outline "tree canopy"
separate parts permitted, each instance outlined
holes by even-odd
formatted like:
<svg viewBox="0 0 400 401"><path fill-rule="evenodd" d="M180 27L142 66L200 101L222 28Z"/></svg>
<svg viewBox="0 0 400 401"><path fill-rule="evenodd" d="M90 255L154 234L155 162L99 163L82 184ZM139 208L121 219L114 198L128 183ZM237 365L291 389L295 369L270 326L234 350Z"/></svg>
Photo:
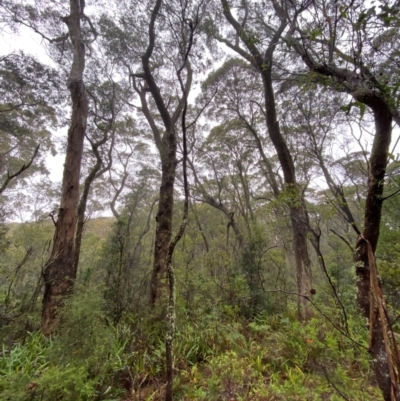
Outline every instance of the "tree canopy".
<svg viewBox="0 0 400 401"><path fill-rule="evenodd" d="M50 65L26 49L0 56L0 336L5 343L0 360L0 388L6 399L30 400L89 399L285 400L330 399L400 401L399 306L399 145L400 103L399 49L400 2L394 1L194 0L118 2L69 1L0 1L0 23L4 34L23 41L28 32L39 40L52 61ZM49 172L62 170L62 182L52 182ZM57 153L66 157L63 165L57 165L51 157Z"/></svg>

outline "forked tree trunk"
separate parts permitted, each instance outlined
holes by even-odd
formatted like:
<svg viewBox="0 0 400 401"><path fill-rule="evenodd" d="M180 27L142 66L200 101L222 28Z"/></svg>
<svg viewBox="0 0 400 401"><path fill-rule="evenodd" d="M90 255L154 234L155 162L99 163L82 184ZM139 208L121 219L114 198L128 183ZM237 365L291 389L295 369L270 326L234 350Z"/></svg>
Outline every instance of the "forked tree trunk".
<svg viewBox="0 0 400 401"><path fill-rule="evenodd" d="M159 292L161 287L159 282L160 278L167 270L167 260L169 245L171 241L172 231L172 225L174 198L173 197L177 162L176 159L176 136L174 130L172 129L173 132L164 134L162 142L161 155L162 173L159 197L159 204L156 216L156 230L154 256L154 260L150 288L150 302L153 306L160 295Z"/></svg>
<svg viewBox="0 0 400 401"><path fill-rule="evenodd" d="M45 287L42 312L42 332L47 336L56 330L59 324L59 309L62 305L66 295L70 293L76 277L76 269L74 261L75 234L77 218L77 211L79 199L79 182L84 139L88 110L88 101L85 86L83 80L83 74L85 63L85 46L82 39L80 23L83 13L80 0L70 0L70 15L63 20L68 26L70 38L73 48L73 60L68 81L68 88L71 94L72 108L71 124L68 133L66 156L63 175L61 199L51 255L43 271L43 275Z"/></svg>
<svg viewBox="0 0 400 401"><path fill-rule="evenodd" d="M302 195L302 191L297 183L294 162L285 139L283 136L277 120L274 92L272 82L272 52L268 64L263 64L261 71L263 82L265 98L266 120L269 135L276 151L282 170L284 178L286 203L289 208L290 214L291 229L293 237L293 246L296 268L296 278L298 295L298 315L300 320L309 320L312 316L312 311L309 303L306 297L310 297L312 286L312 275L311 262L309 256L307 234L309 230L306 206Z"/></svg>
<svg viewBox="0 0 400 401"><path fill-rule="evenodd" d="M375 300L376 294L371 294L371 271L375 271L374 255L379 238L382 208L384 184L389 149L391 138L393 115L390 96L377 85L372 87L370 83L376 80L367 67L363 66L364 72L360 77L357 71L339 67L334 64L319 64L300 42L294 41L293 43L296 50L310 70L322 76L331 77L344 84L343 91L350 93L355 100L369 106L373 112L375 124L375 133L373 145L369 161L367 194L364 215L364 229L359 237L354 258L356 266L358 294L357 299L363 314L370 322L370 349L375 377L384 397L385 401L391 401L400 400L400 395L398 379L392 380L396 375L393 370L394 361L398 358L387 351L390 346L388 342L388 326L386 321L382 322L377 304L384 302L382 295L378 294L381 299Z"/></svg>
<svg viewBox="0 0 400 401"><path fill-rule="evenodd" d="M155 142L160 155L162 172L159 196L159 203L156 218L156 228L154 258L153 268L150 286L150 302L151 306L155 306L156 300L160 298L160 277L167 272L168 249L171 243L173 210L174 200L173 196L177 162L176 156L177 146L177 140L175 126L182 112L185 102L183 96L179 101L178 105L173 113L168 110L168 106L161 95L161 91L156 82L150 62L155 46L156 39L155 28L155 24L162 4L162 0L156 0L149 25L149 43L145 53L142 56L143 73L137 74L133 76L144 80L146 84L139 87L135 84L135 88L141 98L142 110L153 132ZM148 107L146 97L147 92L151 93L164 126L165 130L162 135L153 118ZM189 93L192 81L192 71L189 62L185 63L187 76L185 86L185 94Z"/></svg>
<svg viewBox="0 0 400 401"><path fill-rule="evenodd" d="M300 320L306 320L311 317L312 311L304 296L309 296L312 284L311 263L308 255L307 234L308 230L306 208L300 187L297 183L294 164L289 148L279 126L277 117L274 90L272 82L272 73L273 57L276 46L288 24L285 18L281 20L280 25L270 39L266 50L262 51L258 48L251 33L246 30L244 26L235 19L231 12L228 0L220 0L225 18L235 30L237 35L247 48L248 52L239 46L221 38L217 38L251 63L260 73L263 83L267 127L268 133L276 152L283 172L285 187L288 197L287 204L290 210L290 217L294 246L294 253L296 261L296 272L298 292L298 312Z"/></svg>

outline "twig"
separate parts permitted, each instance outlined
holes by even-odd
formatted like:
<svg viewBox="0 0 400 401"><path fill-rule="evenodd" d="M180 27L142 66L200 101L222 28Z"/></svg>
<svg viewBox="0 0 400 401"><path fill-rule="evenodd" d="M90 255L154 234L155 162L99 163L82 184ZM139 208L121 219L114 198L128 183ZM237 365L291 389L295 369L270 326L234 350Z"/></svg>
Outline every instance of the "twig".
<svg viewBox="0 0 400 401"><path fill-rule="evenodd" d="M340 298L329 274L326 267L325 260L321 251L320 246L320 238L321 234L320 230L318 234L315 230L310 227L309 228L311 232L314 236L317 242L316 247L316 251L320 259L321 263L324 273L328 280L330 286L333 292L336 299L340 306L343 313L345 328L346 332L350 335L350 333L348 325L348 319L345 307Z"/></svg>
<svg viewBox="0 0 400 401"><path fill-rule="evenodd" d="M265 292L269 293L276 292L283 293L289 295L294 295L300 297L302 297L311 303L314 308L337 330L344 336L350 340L352 342L361 348L362 348L368 351L370 349L355 340L334 323L331 318L324 313L310 298L309 296L301 294L294 292L285 291L280 289L275 289L277 290L269 290Z"/></svg>
<svg viewBox="0 0 400 401"><path fill-rule="evenodd" d="M33 155L28 163L29 164L23 164L23 166L15 173L10 175L10 174L11 173L7 172L7 176L4 183L3 184L0 188L0 194L4 191L11 180L17 177L31 166L34 160L38 153L40 147L40 143L39 145L37 145L34 151Z"/></svg>
<svg viewBox="0 0 400 401"><path fill-rule="evenodd" d="M354 255L354 253L355 251L351 244L345 239L347 238L345 238L334 230L332 229L330 229L330 231L341 239L349 248Z"/></svg>
<svg viewBox="0 0 400 401"><path fill-rule="evenodd" d="M325 377L327 380L341 397L347 401L350 401L350 399L342 393L342 392L335 384L331 379L328 374L326 369L323 365L319 364L319 365L323 372Z"/></svg>

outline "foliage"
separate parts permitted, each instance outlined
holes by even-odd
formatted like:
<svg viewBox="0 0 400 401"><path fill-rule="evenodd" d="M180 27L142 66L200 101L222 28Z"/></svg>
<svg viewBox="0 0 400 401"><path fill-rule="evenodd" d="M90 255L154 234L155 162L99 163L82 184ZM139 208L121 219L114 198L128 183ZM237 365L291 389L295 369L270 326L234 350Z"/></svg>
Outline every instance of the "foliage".
<svg viewBox="0 0 400 401"><path fill-rule="evenodd" d="M0 338L3 345L0 361L0 400L157 400L165 398L166 367L165 324L167 290L164 267L160 264L160 301L149 307L150 284L160 225L173 238L182 219L182 88L176 74L186 53L189 30L198 23L181 77L192 90L186 112L190 205L186 228L173 256L176 285L176 329L173 353L176 400L376 400L381 396L370 370L372 359L368 352L368 327L357 306L357 278L353 260L368 218L366 198L374 183L385 192L373 201L383 218L371 231L380 236L376 250L377 264L388 307L388 318L397 338L400 325L399 170L397 130L393 130L393 146L374 155L379 143L375 122L383 109L375 108L376 102L387 107L388 129L399 121L399 1L351 2L256 2L237 0L161 2L160 13L151 14L155 2L86 2L92 16L81 14L86 62L84 82L90 99L80 186L92 173L93 184L88 191L78 275L61 313L62 327L49 339L39 333L44 268L51 249L60 187L48 178L51 156L66 146L66 74L73 57L64 24L68 6L53 1L27 2L4 0L0 2L0 22L16 31L21 25L45 42L54 63L50 66L23 51L0 57L0 265ZM312 288L299 296L297 283L302 279L297 265L293 227L304 226L304 250L311 261ZM298 322L295 310L298 299L306 300L314 316L307 322ZM172 166L175 173L164 183L171 195L159 194L161 176ZM378 169L383 180L375 181L370 173L377 156L382 160ZM170 218L157 211L161 200L170 202ZM154 35L148 35L150 21L153 16ZM305 207L301 218L292 211ZM229 23L229 9L238 24Z"/></svg>
<svg viewBox="0 0 400 401"><path fill-rule="evenodd" d="M313 320L306 325L296 321L289 302L289 309L271 309L255 315L251 320L244 319L242 309L251 298L245 276L232 273L254 256L246 250L239 264L231 264L232 277L220 276L227 290L218 293L218 284L205 275L206 270L192 271L186 285L197 292L189 297L185 291L179 291L177 302L178 308L176 342L174 350L174 362L177 373L175 389L177 399L216 400L228 398L261 400L340 399L339 391L351 399L372 400L378 398L377 388L370 384L369 354L343 335L318 312ZM4 399L29 400L50 400L68 398L79 400L101 399L112 400L127 394L138 399L156 399L163 394L164 361L165 351L162 322L158 318L160 311L149 312L144 304L133 304L115 326L109 316L109 301L103 298L104 288L101 284L102 273L93 271L90 275L81 274L76 293L70 300L64 312L63 325L59 333L50 339L45 339L38 332L22 336L18 342L4 346L1 361L1 389ZM177 271L179 280L185 280L185 262L180 260L197 243L204 240L189 226L185 240L175 259L181 266ZM344 332L343 320L340 311L322 291L314 300L321 310ZM347 317L351 338L359 344L366 344L367 332L355 309L349 308ZM13 226L11 240L29 244L36 237L29 238L27 227ZM93 243L89 238L104 224L104 220L90 223L87 230L89 236L82 253L92 252ZM249 249L262 252L265 245L262 239L265 234L254 229L256 243ZM342 284L341 298L347 298ZM223 225L221 231L222 239L225 233ZM352 294L346 304L351 305ZM110 249L105 241L104 249Z"/></svg>
<svg viewBox="0 0 400 401"><path fill-rule="evenodd" d="M1 383L3 399L34 400L53 400L66 398L80 400L98 399L101 394L103 400L106 393L110 398L121 392L118 381L118 373L124 369L124 360L128 355L123 355L125 345L118 329L109 326L105 316L101 309L101 297L87 293L80 293L79 297L72 297L64 311L62 332L49 339L44 339L40 333L30 333L24 343L16 346L11 349L3 348L1 367Z"/></svg>
<svg viewBox="0 0 400 401"><path fill-rule="evenodd" d="M48 151L55 155L55 148L52 141L50 129L56 128L58 121L62 119L63 113L61 106L63 101L63 93L60 76L58 71L42 64L33 57L20 52L1 57L0 62L0 95L2 100L0 104L0 134L3 139L0 146L0 171L1 175L0 186L7 185L7 178L14 175L24 166L28 165L29 161L36 157L35 148L40 145L39 156L31 168L22 174L22 178L26 178L30 174L37 172L46 173L44 156ZM13 179L8 186L15 184Z"/></svg>
<svg viewBox="0 0 400 401"><path fill-rule="evenodd" d="M272 318L260 317L252 323L235 328L231 327L229 332L233 340L225 350L219 349L218 353L209 358L205 364L197 364L182 372L176 388L182 398L205 400L235 399L240 400L294 400L341 399L340 391L352 399L374 399L377 395L376 389L370 385L364 387L369 375L368 356L366 352L354 347L351 341L347 341L336 331L331 329L327 323L319 318L304 326L290 319L276 316ZM363 335L356 340L365 341ZM238 328L245 333L237 332Z"/></svg>

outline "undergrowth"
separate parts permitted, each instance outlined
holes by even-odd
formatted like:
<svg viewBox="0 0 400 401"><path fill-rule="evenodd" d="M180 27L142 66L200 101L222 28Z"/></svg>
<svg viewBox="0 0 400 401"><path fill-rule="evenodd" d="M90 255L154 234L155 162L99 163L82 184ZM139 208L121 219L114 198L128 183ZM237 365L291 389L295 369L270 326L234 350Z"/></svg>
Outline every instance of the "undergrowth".
<svg viewBox="0 0 400 401"><path fill-rule="evenodd" d="M175 363L175 400L302 400L378 400L381 394L371 380L368 352L363 347L366 343L366 334L361 322L350 318L347 338L322 317L316 317L304 325L290 315L261 316L251 321L235 316L210 312L190 319L178 319L174 353ZM165 380L164 367L165 350L161 325L155 323L154 317L138 316L127 318L115 327L103 311L102 298L88 292L71 299L65 310L62 329L59 334L47 339L37 332L30 333L24 340L11 346L3 346L0 362L0 400L20 401L95 400L162 400Z"/></svg>

